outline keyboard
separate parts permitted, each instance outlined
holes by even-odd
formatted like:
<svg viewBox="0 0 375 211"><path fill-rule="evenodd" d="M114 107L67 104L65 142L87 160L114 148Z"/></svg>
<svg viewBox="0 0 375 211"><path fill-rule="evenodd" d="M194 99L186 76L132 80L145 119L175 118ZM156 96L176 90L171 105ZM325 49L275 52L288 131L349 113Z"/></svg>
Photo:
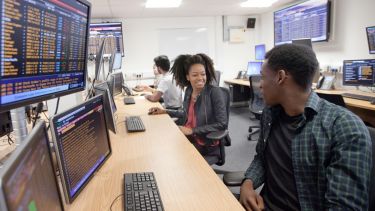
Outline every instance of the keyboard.
<svg viewBox="0 0 375 211"><path fill-rule="evenodd" d="M164 209L160 198L160 194L158 188L153 172L143 172L139 173L124 173L124 211L142 211L144 210L149 211L163 211Z"/></svg>
<svg viewBox="0 0 375 211"><path fill-rule="evenodd" d="M344 97L356 99L361 100L368 101L372 102L371 101L375 99L375 97L368 96L356 94L348 93L343 93L342 96Z"/></svg>
<svg viewBox="0 0 375 211"><path fill-rule="evenodd" d="M138 116L128 116L130 117L126 117L126 123L127 131L130 132L136 132L145 131L145 128L143 123L140 117Z"/></svg>
<svg viewBox="0 0 375 211"><path fill-rule="evenodd" d="M126 97L125 99L124 97L124 104L128 105L129 104L135 104L135 102L134 98L130 97Z"/></svg>

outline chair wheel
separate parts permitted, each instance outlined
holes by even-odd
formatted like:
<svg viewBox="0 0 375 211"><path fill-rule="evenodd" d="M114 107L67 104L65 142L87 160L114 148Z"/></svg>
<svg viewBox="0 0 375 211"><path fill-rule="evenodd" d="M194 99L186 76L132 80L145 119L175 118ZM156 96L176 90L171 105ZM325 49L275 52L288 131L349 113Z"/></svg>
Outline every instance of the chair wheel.
<svg viewBox="0 0 375 211"><path fill-rule="evenodd" d="M248 131L250 134L253 130L251 127L249 127Z"/></svg>
<svg viewBox="0 0 375 211"><path fill-rule="evenodd" d="M251 135L248 135L247 138L250 142L252 140Z"/></svg>

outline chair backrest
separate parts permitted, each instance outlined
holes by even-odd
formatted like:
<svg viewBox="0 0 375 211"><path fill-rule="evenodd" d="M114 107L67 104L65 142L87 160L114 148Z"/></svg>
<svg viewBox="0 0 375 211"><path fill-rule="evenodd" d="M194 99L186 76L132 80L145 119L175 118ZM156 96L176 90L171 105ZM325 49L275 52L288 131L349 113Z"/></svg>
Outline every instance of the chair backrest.
<svg viewBox="0 0 375 211"><path fill-rule="evenodd" d="M327 101L332 103L343 107L346 108L346 105L342 96L343 95L337 94L331 94L317 93L320 98L327 100Z"/></svg>
<svg viewBox="0 0 375 211"><path fill-rule="evenodd" d="M217 70L215 72L215 77L216 79L211 82L211 85L218 86L220 85L220 80L221 72Z"/></svg>
<svg viewBox="0 0 375 211"><path fill-rule="evenodd" d="M371 137L372 145L372 169L370 179L370 186L369 191L370 189L369 198L369 211L374 211L375 209L375 128L369 127L368 128Z"/></svg>
<svg viewBox="0 0 375 211"><path fill-rule="evenodd" d="M265 105L262 94L260 88L261 75L254 75L249 77L250 89L250 103L249 108L250 106L250 110L256 117L256 118L260 117L260 116Z"/></svg>

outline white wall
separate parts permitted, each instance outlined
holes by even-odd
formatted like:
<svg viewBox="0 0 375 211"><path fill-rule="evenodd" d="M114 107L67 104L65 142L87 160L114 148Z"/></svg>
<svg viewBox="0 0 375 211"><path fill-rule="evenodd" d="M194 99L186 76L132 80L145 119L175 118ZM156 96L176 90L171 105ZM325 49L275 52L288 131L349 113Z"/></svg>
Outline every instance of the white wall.
<svg viewBox="0 0 375 211"><path fill-rule="evenodd" d="M235 43L223 42L223 33L222 16L211 16L207 17L189 17L167 18L139 18L103 20L94 20L91 22L110 21L119 21L123 22L124 42L125 56L123 60L122 70L127 76L131 76L135 73L144 73L144 77L152 75L153 58L159 54L160 47L159 44L159 30L164 29L193 28L199 28L203 27L207 28L209 52L209 56L214 60L215 68L223 72L222 78L232 78L236 76L238 71L246 69L247 63L250 59L254 59L254 46L260 39L259 34L255 32L260 22L256 23L255 29L246 29L245 34L245 41L242 43ZM228 26L246 26L248 16L228 16Z"/></svg>
<svg viewBox="0 0 375 211"><path fill-rule="evenodd" d="M375 12L373 11L375 7L375 0L361 0L357 1L353 0L332 0L331 28L331 35L328 42L313 43L313 48L323 69L327 67L327 66L336 67L342 66L343 60L348 59L363 59L374 58L375 56L369 54L365 27L375 25ZM267 50L271 49L274 41L273 34L273 12L269 12L261 15L261 23L260 30L261 42L266 43Z"/></svg>

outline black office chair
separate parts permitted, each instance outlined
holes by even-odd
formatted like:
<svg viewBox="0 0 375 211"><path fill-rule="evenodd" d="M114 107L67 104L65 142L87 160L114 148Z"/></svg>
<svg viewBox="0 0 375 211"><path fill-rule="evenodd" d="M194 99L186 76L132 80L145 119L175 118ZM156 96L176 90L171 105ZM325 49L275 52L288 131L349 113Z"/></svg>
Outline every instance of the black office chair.
<svg viewBox="0 0 375 211"><path fill-rule="evenodd" d="M265 106L263 99L263 97L260 90L260 84L261 76L259 75L249 76L250 90L250 101L249 105L250 111L254 116L256 120L260 120L262 113L263 109ZM249 126L248 132L249 130L248 141L252 140L252 135L258 132L259 132L260 126L261 125L251 125L253 126Z"/></svg>
<svg viewBox="0 0 375 211"><path fill-rule="evenodd" d="M225 146L230 146L231 144L231 140L229 134L228 128L224 129L226 130L220 131L212 132L206 135L206 138L210 140L218 140L220 141L219 146L220 144L220 157L214 156L205 156L206 161L211 165L215 164L220 166L224 165L225 161ZM227 121L227 126L229 122L230 104L230 93L228 89L223 87L220 87L222 91L224 99L226 103Z"/></svg>
<svg viewBox="0 0 375 211"><path fill-rule="evenodd" d="M368 211L375 211L375 161L375 128L369 127L367 127L370 134L372 145L372 159L373 163L372 164L372 168L370 177L369 196L369 207ZM226 186L240 186L244 178L245 171L238 171L236 172L231 172L225 173L223 177L223 181Z"/></svg>
<svg viewBox="0 0 375 211"><path fill-rule="evenodd" d="M342 96L343 95L337 94L331 94L317 93L320 98L327 100L327 101L332 103L343 107L346 108L346 105Z"/></svg>
<svg viewBox="0 0 375 211"><path fill-rule="evenodd" d="M217 70L215 72L215 77L216 79L211 82L211 85L218 86L220 86L220 82L221 72Z"/></svg>

